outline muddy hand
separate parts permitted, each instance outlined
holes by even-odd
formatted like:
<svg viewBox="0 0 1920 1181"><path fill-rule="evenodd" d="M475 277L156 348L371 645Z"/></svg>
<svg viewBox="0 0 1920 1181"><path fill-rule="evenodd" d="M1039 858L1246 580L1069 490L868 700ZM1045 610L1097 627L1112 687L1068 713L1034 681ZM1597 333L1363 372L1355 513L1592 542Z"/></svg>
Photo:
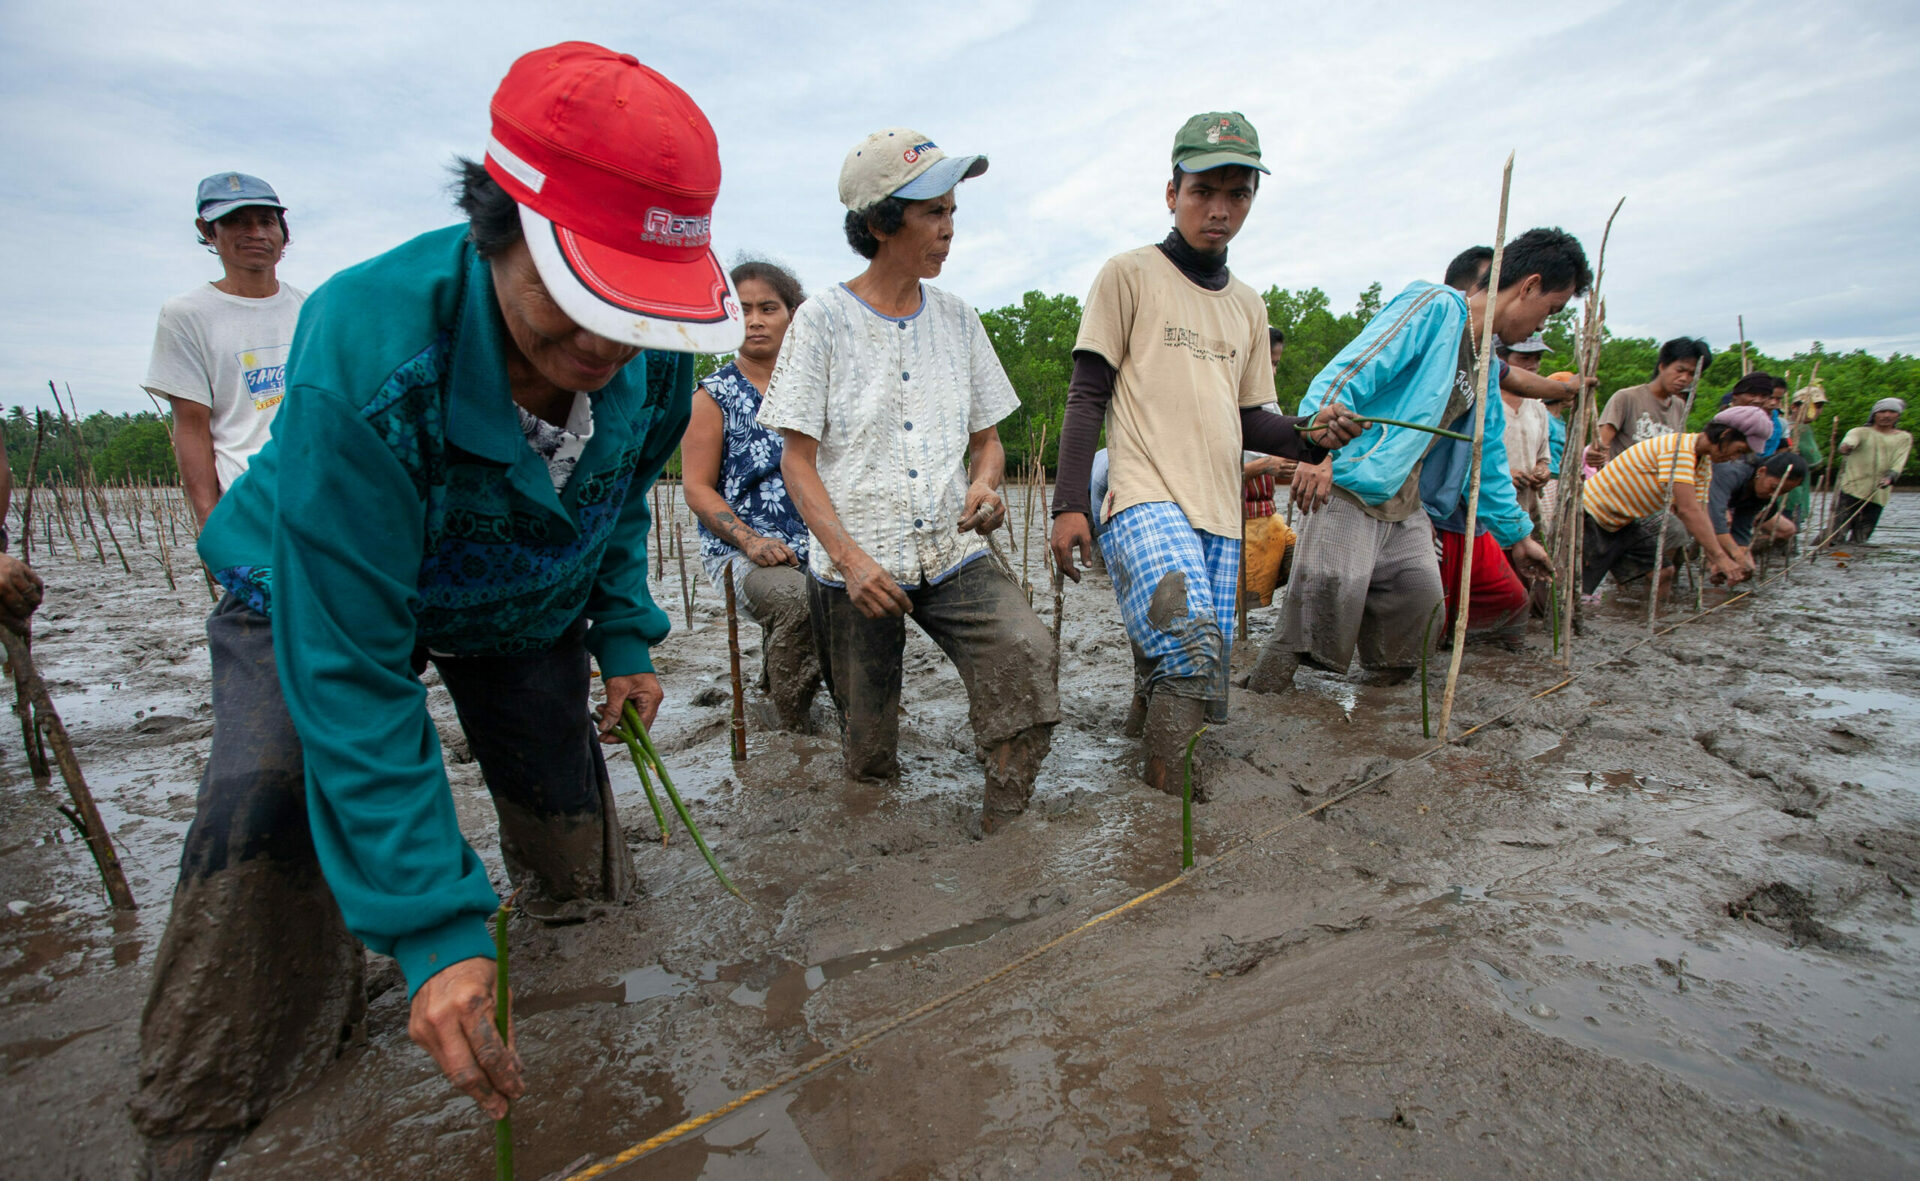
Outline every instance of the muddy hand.
<svg viewBox="0 0 1920 1181"><path fill-rule="evenodd" d="M1000 525L1005 518L1005 502L998 491L984 484L974 483L969 488L964 510L957 527L959 532L975 531L984 536Z"/></svg>
<svg viewBox="0 0 1920 1181"><path fill-rule="evenodd" d="M1331 461L1327 460L1317 464L1302 464L1296 469L1290 488L1291 501L1305 513L1310 514L1326 504L1330 499L1332 485Z"/></svg>
<svg viewBox="0 0 1920 1181"><path fill-rule="evenodd" d="M0 623L15 630L24 632L26 621L43 601L44 585L39 575L28 566L9 555L0 554Z"/></svg>
<svg viewBox="0 0 1920 1181"><path fill-rule="evenodd" d="M1057 569L1064 575L1077 583L1080 579L1080 568L1091 569L1093 556L1093 542L1089 518L1085 513L1063 511L1056 517L1051 531L1050 546ZM1079 569L1075 563L1076 550L1079 558Z"/></svg>
<svg viewBox="0 0 1920 1181"><path fill-rule="evenodd" d="M497 1120L506 1116L509 1103L525 1094L524 1066L513 1047L502 1042L494 1026L496 965L491 958L475 957L455 963L426 980L413 999L408 1030L410 1038L430 1054L453 1085L473 1099L489 1118Z"/></svg>
<svg viewBox="0 0 1920 1181"><path fill-rule="evenodd" d="M1328 450L1338 449L1358 436L1366 428L1364 421L1355 418L1350 410L1336 402L1320 410L1314 417L1314 429L1312 436L1315 444Z"/></svg>
<svg viewBox="0 0 1920 1181"><path fill-rule="evenodd" d="M903 589L871 558L861 552L857 561L843 565L841 571L850 601L866 617L872 619L904 616L912 610L912 601Z"/></svg>
<svg viewBox="0 0 1920 1181"><path fill-rule="evenodd" d="M606 678L606 700L597 713L598 728L601 743L612 744L623 741L612 732L622 719L624 703L631 700L640 714L644 725L651 728L664 698L664 692L656 675L651 672Z"/></svg>

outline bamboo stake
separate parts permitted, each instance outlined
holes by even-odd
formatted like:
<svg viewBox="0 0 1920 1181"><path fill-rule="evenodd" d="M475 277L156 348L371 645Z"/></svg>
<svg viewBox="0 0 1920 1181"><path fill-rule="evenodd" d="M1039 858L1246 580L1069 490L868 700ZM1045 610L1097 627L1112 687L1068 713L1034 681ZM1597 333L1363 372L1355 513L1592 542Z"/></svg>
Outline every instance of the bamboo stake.
<svg viewBox="0 0 1920 1181"><path fill-rule="evenodd" d="M36 407L36 438L29 469L22 510L22 560L31 566L31 526L39 462L44 440L46 424L44 412Z"/></svg>
<svg viewBox="0 0 1920 1181"><path fill-rule="evenodd" d="M1650 639L1657 622L1660 595L1660 576L1665 567L1664 563L1665 553L1664 546L1674 493L1674 483L1683 448L1679 444L1678 440L1685 437L1683 431L1676 434L1676 442L1664 483L1664 494L1656 545L1655 568L1651 577L1649 596L1648 629ZM1701 379L1710 361L1710 356L1696 364L1693 379L1689 386L1683 414L1683 427L1690 417ZM1697 465L1697 460L1690 454L1687 461ZM1698 592L1697 599L1703 597L1703 592Z"/></svg>
<svg viewBox="0 0 1920 1181"><path fill-rule="evenodd" d="M1747 344L1744 332L1744 317L1741 315L1737 317L1738 324L1740 353L1742 370L1742 376L1746 376L1753 371L1748 356Z"/></svg>
<svg viewBox="0 0 1920 1181"><path fill-rule="evenodd" d="M681 527L679 522L674 520L674 529L682 600L687 628L690 632L692 627L693 590L688 578L684 548L680 545L681 537Z"/></svg>
<svg viewBox="0 0 1920 1181"><path fill-rule="evenodd" d="M73 410L76 459L76 476L80 482L80 492L82 507L85 513L88 488L91 483L95 502L100 511L101 523L105 525L109 537L123 566L123 571L130 576L131 568L113 528L106 501L100 493L97 479L93 478L90 451L86 445L80 425L76 401ZM48 387L54 391L56 403L64 421L67 413L51 380ZM88 526L95 529L95 540L98 545L98 532L88 515ZM73 400L69 385L68 400Z"/></svg>
<svg viewBox="0 0 1920 1181"><path fill-rule="evenodd" d="M1596 263L1593 285L1584 303L1583 321L1578 346L1578 381L1573 409L1569 413L1567 438L1556 495L1556 579L1565 597L1560 612L1567 622L1564 647L1558 659L1564 666L1571 663L1584 530L1583 498L1585 455L1593 428L1596 393L1588 383L1597 375L1605 324L1605 304L1602 294L1606 256L1612 226L1625 202L1624 194L1617 202L1606 221Z"/></svg>
<svg viewBox="0 0 1920 1181"><path fill-rule="evenodd" d="M1476 368L1476 398L1467 507L1452 652L1437 731L1441 742L1447 741L1451 712L1464 653L1470 608L1473 553L1482 476L1481 469L1488 403L1500 394L1489 382L1493 360L1492 338L1504 250L1514 153L1510 152L1504 167L1493 258L1489 269Z"/></svg>
<svg viewBox="0 0 1920 1181"><path fill-rule="evenodd" d="M21 664L9 660L9 667L15 684L16 696L14 711L21 725L23 745L33 779L37 785L45 785L51 780L51 769L33 710L32 695ZM23 646L30 652L31 639L30 620L20 633Z"/></svg>
<svg viewBox="0 0 1920 1181"><path fill-rule="evenodd" d="M1054 598L1054 607L1052 624L1053 664L1053 679L1056 690L1058 688L1062 659L1062 630L1064 615L1064 575L1056 565L1052 573L1052 583Z"/></svg>
<svg viewBox="0 0 1920 1181"><path fill-rule="evenodd" d="M157 505L151 505L152 513L156 529L156 540L160 558L170 591L177 591L177 585L171 559L171 551L161 527L159 509Z"/></svg>
<svg viewBox="0 0 1920 1181"><path fill-rule="evenodd" d="M80 551L63 492L64 481L54 485L56 501L64 531L68 537L71 550L76 561L80 559ZM94 540L100 563L104 566L104 552L96 535Z"/></svg>
<svg viewBox="0 0 1920 1181"><path fill-rule="evenodd" d="M667 539L665 524L662 517L660 485L657 480L652 490L653 504L653 521L658 542L657 549L657 566L656 579L664 584L666 575L666 561L670 544Z"/></svg>
<svg viewBox="0 0 1920 1181"><path fill-rule="evenodd" d="M1826 487L1823 491L1826 501L1823 530L1819 536L1822 541L1830 535L1837 508L1837 474L1840 464L1837 448L1839 432L1839 415L1835 413L1831 421L1829 447L1826 454L1827 470L1825 479Z"/></svg>
<svg viewBox="0 0 1920 1181"><path fill-rule="evenodd" d="M735 588L730 564L723 571L721 580L724 586L732 700L731 711L731 753L733 762L742 764L747 758L745 715Z"/></svg>
<svg viewBox="0 0 1920 1181"><path fill-rule="evenodd" d="M80 828L101 873L114 909L131 911L137 907L109 833L85 781L68 734L35 667L25 637L9 628L0 627L0 638L16 677L25 683L37 727L52 749L75 808L67 814Z"/></svg>

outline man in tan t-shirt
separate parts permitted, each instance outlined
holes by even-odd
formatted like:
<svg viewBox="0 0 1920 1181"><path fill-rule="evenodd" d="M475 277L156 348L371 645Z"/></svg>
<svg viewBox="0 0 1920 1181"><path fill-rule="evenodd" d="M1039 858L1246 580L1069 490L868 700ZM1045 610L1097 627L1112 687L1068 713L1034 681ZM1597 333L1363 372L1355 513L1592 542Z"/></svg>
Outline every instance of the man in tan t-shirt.
<svg viewBox="0 0 1920 1181"><path fill-rule="evenodd" d="M1186 744L1207 720L1224 720L1240 556L1243 447L1313 462L1358 433L1358 426L1338 404L1322 412L1310 437L1297 429L1304 421L1259 409L1274 398L1266 308L1258 296L1226 269L1226 246L1244 222L1263 172L1256 131L1237 111L1193 116L1176 135L1166 201L1176 226L1164 242L1119 254L1104 265L1085 304L1062 438L1051 545L1062 572L1078 581L1075 552L1083 565L1091 560L1090 512L1099 512L1100 542L1136 658L1135 710L1128 726L1145 725L1144 778L1158 789L1178 794ZM1089 504L1089 472L1102 421L1108 430L1109 488L1099 506ZM1204 798L1205 783L1196 766L1195 797Z"/></svg>
<svg viewBox="0 0 1920 1181"><path fill-rule="evenodd" d="M1686 392L1711 363L1711 350L1704 341L1683 337L1666 341L1658 355L1656 374L1646 384L1618 389L1603 407L1597 428L1598 441L1587 449L1587 465L1598 468L1633 445L1655 437L1686 430Z"/></svg>

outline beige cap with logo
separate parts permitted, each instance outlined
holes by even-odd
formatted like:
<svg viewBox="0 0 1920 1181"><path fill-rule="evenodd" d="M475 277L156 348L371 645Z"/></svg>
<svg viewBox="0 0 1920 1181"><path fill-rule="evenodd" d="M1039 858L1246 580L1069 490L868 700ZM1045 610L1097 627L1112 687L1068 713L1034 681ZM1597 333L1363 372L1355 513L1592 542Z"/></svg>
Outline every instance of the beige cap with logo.
<svg viewBox="0 0 1920 1181"><path fill-rule="evenodd" d="M989 166L986 155L948 156L928 137L911 129L895 127L874 132L853 148L845 159L839 178L839 199L851 211L863 211L892 195L907 200L925 200L943 195L962 181L983 174Z"/></svg>

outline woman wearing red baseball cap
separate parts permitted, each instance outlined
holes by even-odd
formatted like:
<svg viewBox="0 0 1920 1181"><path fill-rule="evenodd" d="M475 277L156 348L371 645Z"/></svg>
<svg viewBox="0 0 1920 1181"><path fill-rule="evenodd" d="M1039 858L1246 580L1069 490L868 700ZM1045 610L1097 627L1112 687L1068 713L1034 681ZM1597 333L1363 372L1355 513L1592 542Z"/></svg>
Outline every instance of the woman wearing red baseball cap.
<svg viewBox="0 0 1920 1181"><path fill-rule="evenodd" d="M284 1094L337 1054L362 1013L361 944L397 959L411 994L410 1034L493 1117L524 1090L518 1057L492 1033L494 966L486 919L499 904L483 864L462 838L421 673L431 661L448 689L499 816L503 857L526 910L547 918L580 918L631 893L632 871L598 744L629 700L650 723L663 697L649 657L669 623L647 590L648 492L688 423L694 351L732 351L743 336L737 300L708 243L720 168L713 130L687 94L628 55L570 42L521 57L495 93L485 166L462 162L459 199L469 224L429 233L335 276L309 297L294 338L276 433L208 519L199 552L227 593L209 621L216 729L142 1028L141 1089L133 1105L154 1176L198 1178ZM607 686L597 734L589 710L590 660Z"/></svg>

